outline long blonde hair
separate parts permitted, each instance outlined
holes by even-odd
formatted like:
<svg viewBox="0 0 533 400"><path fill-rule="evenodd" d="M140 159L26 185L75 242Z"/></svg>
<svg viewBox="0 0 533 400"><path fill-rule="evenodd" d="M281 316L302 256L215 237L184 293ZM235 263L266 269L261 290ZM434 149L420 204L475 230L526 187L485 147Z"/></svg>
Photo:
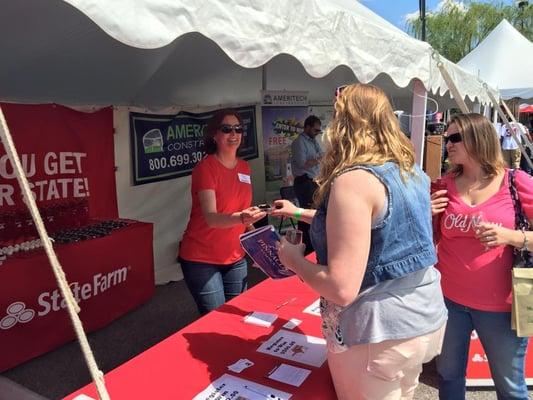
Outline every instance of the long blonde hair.
<svg viewBox="0 0 533 400"><path fill-rule="evenodd" d="M499 172L504 170L505 166L500 145L495 128L489 120L481 114L474 113L468 114L460 114L453 117L449 123L450 124L454 123L457 127L460 134L466 151L472 160L478 163L487 177L495 177ZM449 172L456 176L460 175L464 172L462 165L456 165L452 164Z"/></svg>
<svg viewBox="0 0 533 400"><path fill-rule="evenodd" d="M335 115L325 134L326 153L321 162L321 167L317 182L319 186L315 196L315 204L319 204L329 190L332 182L341 171L353 165L380 165L390 161L398 165L403 176L412 173L415 162L414 150L411 143L401 130L398 120L385 93L377 87L367 84L354 84L346 87L338 97L334 106Z"/></svg>

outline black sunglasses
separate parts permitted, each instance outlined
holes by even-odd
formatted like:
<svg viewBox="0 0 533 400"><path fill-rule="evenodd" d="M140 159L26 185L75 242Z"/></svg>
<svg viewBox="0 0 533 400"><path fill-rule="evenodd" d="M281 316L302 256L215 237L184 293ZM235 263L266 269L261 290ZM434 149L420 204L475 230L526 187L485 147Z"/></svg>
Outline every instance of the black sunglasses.
<svg viewBox="0 0 533 400"><path fill-rule="evenodd" d="M461 134L458 132L457 132L445 137L445 143L446 143L450 142L455 144L456 143L462 142L463 139Z"/></svg>
<svg viewBox="0 0 533 400"><path fill-rule="evenodd" d="M236 133L237 134L242 134L244 131L244 129L242 125L237 125L223 124L219 126L219 129L222 133L227 134L231 133L232 131Z"/></svg>

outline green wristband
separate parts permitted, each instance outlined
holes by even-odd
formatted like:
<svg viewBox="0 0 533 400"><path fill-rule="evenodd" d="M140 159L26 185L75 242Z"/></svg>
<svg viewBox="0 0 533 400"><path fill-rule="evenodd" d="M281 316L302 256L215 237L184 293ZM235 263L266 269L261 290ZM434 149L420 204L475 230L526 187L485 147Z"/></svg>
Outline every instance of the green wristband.
<svg viewBox="0 0 533 400"><path fill-rule="evenodd" d="M302 216L303 210L302 208L298 208L295 213L294 216L294 217L298 222Z"/></svg>

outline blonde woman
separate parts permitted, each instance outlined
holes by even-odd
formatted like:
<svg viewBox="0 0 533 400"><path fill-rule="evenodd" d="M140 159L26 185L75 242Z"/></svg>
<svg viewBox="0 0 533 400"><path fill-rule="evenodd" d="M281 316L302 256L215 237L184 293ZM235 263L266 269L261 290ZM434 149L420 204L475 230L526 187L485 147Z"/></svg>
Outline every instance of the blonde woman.
<svg viewBox="0 0 533 400"><path fill-rule="evenodd" d="M440 287L440 275L432 265L437 261L432 239L429 178L415 165L413 148L402 132L385 93L372 85L355 84L346 87L338 94L335 106L335 116L327 132L327 150L321 165L316 198L317 210L303 210L284 200L278 201L276 215L299 216L311 225L311 237L316 252L318 265L303 258L303 245L292 245L283 238L279 247L279 255L282 262L321 295L321 311L323 322L323 333L328 345L328 362L338 399L409 399L413 396L423 364L437 355L440 351L447 315Z"/></svg>

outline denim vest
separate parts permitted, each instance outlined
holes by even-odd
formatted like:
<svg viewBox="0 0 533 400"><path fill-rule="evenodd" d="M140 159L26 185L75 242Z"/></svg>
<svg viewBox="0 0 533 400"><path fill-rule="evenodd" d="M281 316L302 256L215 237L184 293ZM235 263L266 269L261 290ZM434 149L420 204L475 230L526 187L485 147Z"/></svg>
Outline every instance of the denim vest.
<svg viewBox="0 0 533 400"><path fill-rule="evenodd" d="M387 190L388 200L388 208L382 223L371 229L371 240L369 256L366 269L361 286L361 290L387 280L398 278L433 265L437 260L432 235L430 193L429 177L417 166L414 167L414 175L408 175L405 184L402 180L399 167L394 163L388 162L380 166L362 165L352 166L342 171L341 174L356 169L363 169L373 174L383 183ZM326 225L327 206L329 193L317 210L311 226L311 238L317 257L318 262L323 265L328 265L327 248Z"/></svg>

